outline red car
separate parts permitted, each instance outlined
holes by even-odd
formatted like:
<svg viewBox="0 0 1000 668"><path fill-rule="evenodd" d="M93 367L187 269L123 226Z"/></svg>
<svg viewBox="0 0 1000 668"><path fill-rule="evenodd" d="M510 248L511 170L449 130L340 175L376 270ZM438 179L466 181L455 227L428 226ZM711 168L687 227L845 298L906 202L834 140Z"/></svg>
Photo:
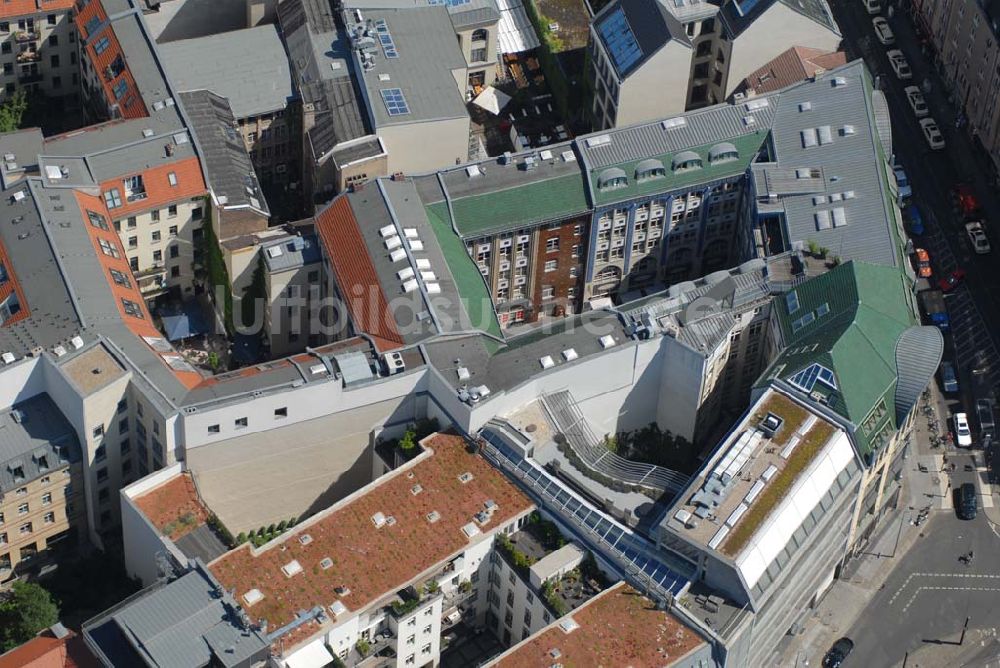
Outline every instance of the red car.
<svg viewBox="0 0 1000 668"><path fill-rule="evenodd" d="M966 184L959 184L951 189L952 198L955 206L965 219L976 217L980 211L980 207L977 199L971 187Z"/></svg>
<svg viewBox="0 0 1000 668"><path fill-rule="evenodd" d="M965 275L965 271L962 269L956 269L947 276L939 280L939 287L941 291L946 293L952 291L960 285L964 281Z"/></svg>

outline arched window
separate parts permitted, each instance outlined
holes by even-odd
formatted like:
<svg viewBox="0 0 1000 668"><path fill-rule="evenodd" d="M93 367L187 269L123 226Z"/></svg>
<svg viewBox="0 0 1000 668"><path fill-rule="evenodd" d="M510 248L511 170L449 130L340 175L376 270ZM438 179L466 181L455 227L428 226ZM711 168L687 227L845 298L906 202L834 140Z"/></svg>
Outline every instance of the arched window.
<svg viewBox="0 0 1000 668"><path fill-rule="evenodd" d="M702 166L702 159L698 154L692 151L682 151L674 156L672 163L672 167L673 171L682 171L692 169L700 169Z"/></svg>
<svg viewBox="0 0 1000 668"><path fill-rule="evenodd" d="M488 30L484 29L478 29L472 32L472 42L481 41L488 41Z"/></svg>
<svg viewBox="0 0 1000 668"><path fill-rule="evenodd" d="M604 190L613 189L628 186L627 174L621 168L610 168L605 170L599 175L597 183L599 189Z"/></svg>
<svg viewBox="0 0 1000 668"><path fill-rule="evenodd" d="M636 165L635 172L635 177L637 181L644 181L665 176L665 167L659 160L653 159L646 159L641 161Z"/></svg>
<svg viewBox="0 0 1000 668"><path fill-rule="evenodd" d="M722 142L712 147L709 153L709 160L710 164L715 164L735 160L739 158L739 152L733 144L726 142Z"/></svg>

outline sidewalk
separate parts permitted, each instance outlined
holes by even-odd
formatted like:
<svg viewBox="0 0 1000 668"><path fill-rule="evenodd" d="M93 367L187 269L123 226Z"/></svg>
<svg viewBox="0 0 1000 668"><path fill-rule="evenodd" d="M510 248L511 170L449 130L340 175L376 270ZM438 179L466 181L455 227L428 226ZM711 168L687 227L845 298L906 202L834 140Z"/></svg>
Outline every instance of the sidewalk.
<svg viewBox="0 0 1000 668"><path fill-rule="evenodd" d="M846 565L839 579L835 581L806 621L803 632L786 640L786 644L775 654L773 666L819 666L823 656L836 639L844 636L880 589L898 562L925 534L913 523L921 509L930 506L932 512L951 508L951 494L947 493L948 475L941 470L948 455L942 448L932 449L926 416L920 411L905 459L903 485L898 509L885 517L862 555ZM940 422L945 423L946 405L933 385L930 389L930 403L934 406ZM928 467L926 472L920 470L920 463Z"/></svg>

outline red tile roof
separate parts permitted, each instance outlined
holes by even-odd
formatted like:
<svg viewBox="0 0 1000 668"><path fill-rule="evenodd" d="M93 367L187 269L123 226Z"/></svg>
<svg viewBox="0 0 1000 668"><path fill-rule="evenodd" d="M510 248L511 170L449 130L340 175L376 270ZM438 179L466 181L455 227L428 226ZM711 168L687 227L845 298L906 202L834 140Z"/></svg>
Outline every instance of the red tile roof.
<svg viewBox="0 0 1000 668"><path fill-rule="evenodd" d="M0 5L0 19L24 16L30 16L40 14L70 10L74 5L74 0L42 0L39 2L36 0L4 0Z"/></svg>
<svg viewBox="0 0 1000 668"><path fill-rule="evenodd" d="M103 193L113 188L117 188L124 206L113 208L113 218L119 218L155 208L161 208L173 203L206 194L207 190L197 156L191 157L144 170L141 174L147 197L130 202L125 199L123 179L136 173L121 174L116 178L103 181L100 186ZM170 185L168 174L172 172L176 175L177 186Z"/></svg>
<svg viewBox="0 0 1000 668"><path fill-rule="evenodd" d="M347 198L342 195L316 216L315 221L325 253L330 258L342 299L350 313L355 330L372 336L376 341L376 347L382 352L403 346L404 341L389 310L386 297L382 290L374 267L368 253L356 219Z"/></svg>
<svg viewBox="0 0 1000 668"><path fill-rule="evenodd" d="M84 50L92 65L104 91L106 100L109 105L118 105L120 115L124 118L142 118L148 116L147 109L127 64L123 52L112 27L108 25L100 32L95 31L96 38L88 42ZM96 18L104 25L107 21L107 14L100 0L94 0L84 5L75 18L76 26L82 40L87 41L89 36L86 26L91 19ZM110 77L105 74L106 69L121 55L124 64L121 73L116 77ZM115 97L114 86L124 80L127 85L125 94L119 99ZM108 45L99 55L95 48L97 43L104 37L108 37Z"/></svg>
<svg viewBox="0 0 1000 668"><path fill-rule="evenodd" d="M351 610L359 610L376 602L380 597L404 587L430 569L464 550L471 542L461 530L490 499L498 505L491 520L480 530L489 532L534 508L530 500L479 455L468 452L464 438L449 434L435 434L422 442L433 452L423 454L411 468L387 474L364 493L309 520L274 543L255 552L248 543L226 554L209 565L211 571L227 589L235 589L237 599L256 587L265 597L247 610L253 619L265 618L273 629L293 620L297 611L319 605L327 608L338 599ZM379 512L395 518L395 524L376 528L371 517ZM299 561L303 571L289 578L280 569L293 560ZM342 585L350 589L350 593L340 598L334 590ZM326 571L318 565L327 556L334 562ZM463 484L458 477L469 471L474 480ZM441 516L432 524L426 517L433 510ZM305 546L298 539L306 533L313 539ZM412 490L418 483L422 489L415 495Z"/></svg>
<svg viewBox="0 0 1000 668"><path fill-rule="evenodd" d="M738 89L751 89L760 94L775 91L806 79L820 72L846 64L846 54L842 52L826 52L820 49L796 46L787 50L748 76Z"/></svg>
<svg viewBox="0 0 1000 668"><path fill-rule="evenodd" d="M49 630L41 635L0 656L0 668L95 668L100 665L86 647L81 638L72 632L65 638L56 639Z"/></svg>
<svg viewBox="0 0 1000 668"><path fill-rule="evenodd" d="M623 582L605 591L545 629L517 645L491 665L503 668L549 668L555 664L596 668L613 668L624 666L635 668L663 668L673 665L706 642L671 613L657 609L654 603ZM566 634L558 624L572 618L580 627Z"/></svg>

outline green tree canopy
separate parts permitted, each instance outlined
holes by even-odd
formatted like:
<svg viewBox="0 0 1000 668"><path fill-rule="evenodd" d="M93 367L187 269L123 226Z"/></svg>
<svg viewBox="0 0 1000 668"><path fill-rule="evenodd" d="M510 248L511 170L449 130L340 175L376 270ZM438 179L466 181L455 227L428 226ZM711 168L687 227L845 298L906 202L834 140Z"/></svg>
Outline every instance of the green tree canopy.
<svg viewBox="0 0 1000 668"><path fill-rule="evenodd" d="M24 90L18 90L7 98L0 107L0 132L10 132L20 129L23 116L28 107L28 101L27 96Z"/></svg>
<svg viewBox="0 0 1000 668"><path fill-rule="evenodd" d="M14 583L8 595L0 601L0 652L6 652L30 640L41 631L57 623L59 618L59 609L47 590L36 584L18 581Z"/></svg>

